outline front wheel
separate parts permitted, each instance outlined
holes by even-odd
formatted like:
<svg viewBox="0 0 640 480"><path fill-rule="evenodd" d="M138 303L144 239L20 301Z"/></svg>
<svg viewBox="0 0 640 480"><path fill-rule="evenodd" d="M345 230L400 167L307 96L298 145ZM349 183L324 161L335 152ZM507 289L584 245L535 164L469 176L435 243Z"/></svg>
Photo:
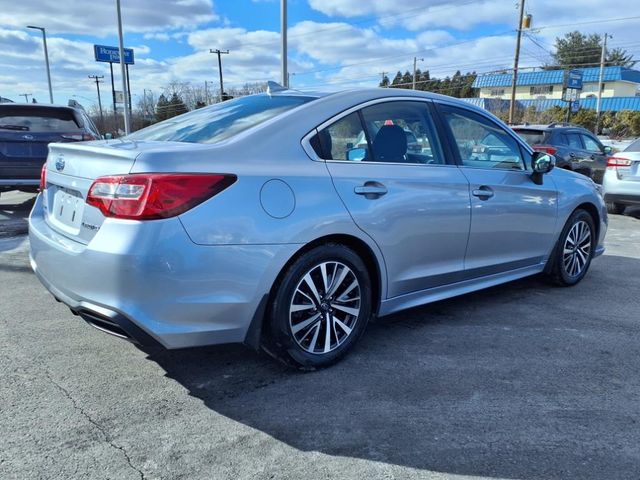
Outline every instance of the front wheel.
<svg viewBox="0 0 640 480"><path fill-rule="evenodd" d="M596 244L596 239L594 222L590 214L584 210L578 209L571 216L565 225L562 231L551 259L552 264L549 275L554 282L562 286L572 286L580 282L588 271Z"/></svg>
<svg viewBox="0 0 640 480"><path fill-rule="evenodd" d="M276 290L268 315L269 331L266 347L268 352L288 364L303 369L312 369L325 367L339 360L350 350L364 331L372 311L372 298L371 281L366 267L360 257L347 246L336 244L327 244L315 248L303 254L288 268Z"/></svg>

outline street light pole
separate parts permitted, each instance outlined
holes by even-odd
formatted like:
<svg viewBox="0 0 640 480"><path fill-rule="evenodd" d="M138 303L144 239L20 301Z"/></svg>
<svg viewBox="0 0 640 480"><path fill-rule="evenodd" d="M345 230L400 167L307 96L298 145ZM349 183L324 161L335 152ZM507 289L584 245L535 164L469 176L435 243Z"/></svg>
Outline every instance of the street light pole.
<svg viewBox="0 0 640 480"><path fill-rule="evenodd" d="M287 4L286 0L281 0L281 71L281 77L282 85L287 88L289 87L288 82L289 78L287 72Z"/></svg>
<svg viewBox="0 0 640 480"><path fill-rule="evenodd" d="M601 112L602 94L604 74L605 67L607 38L611 36L606 33L604 35L601 53L600 68L599 72L598 89L597 103L596 114L596 123L595 127L594 132L597 136L599 130L601 118Z"/></svg>
<svg viewBox="0 0 640 480"><path fill-rule="evenodd" d="M52 87L50 71L47 43L46 36L46 32L44 27L31 26L27 26L27 28L39 30L42 32L44 50L48 85L50 100L51 105L54 103L52 91Z"/></svg>
<svg viewBox="0 0 640 480"><path fill-rule="evenodd" d="M129 96L129 91L127 83L127 79L125 65L125 61L123 40L123 36L120 0L116 0L118 26L119 46L119 56L121 71L124 100L124 115L125 133L127 136L130 132L130 118L129 103L127 100Z"/></svg>
<svg viewBox="0 0 640 480"><path fill-rule="evenodd" d="M517 31L516 44L513 73L511 93L509 112L509 124L513 125L515 116L516 104L516 91L518 71L520 51L522 33L523 31L525 0L520 0L519 19Z"/></svg>

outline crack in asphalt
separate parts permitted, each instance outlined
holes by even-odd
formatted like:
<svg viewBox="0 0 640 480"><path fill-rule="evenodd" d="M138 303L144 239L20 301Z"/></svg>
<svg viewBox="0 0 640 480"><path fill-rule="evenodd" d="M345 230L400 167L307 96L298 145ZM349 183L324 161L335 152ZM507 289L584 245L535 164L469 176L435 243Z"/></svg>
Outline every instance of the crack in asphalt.
<svg viewBox="0 0 640 480"><path fill-rule="evenodd" d="M129 455L125 448L119 445L112 440L111 437L104 427L94 420L76 401L69 391L53 379L49 371L43 368L44 373L47 378L65 397L69 399L72 404L74 409L87 419L103 436L106 442L113 448L122 452L130 468L139 474L141 480L145 480L144 472L134 465L133 464Z"/></svg>

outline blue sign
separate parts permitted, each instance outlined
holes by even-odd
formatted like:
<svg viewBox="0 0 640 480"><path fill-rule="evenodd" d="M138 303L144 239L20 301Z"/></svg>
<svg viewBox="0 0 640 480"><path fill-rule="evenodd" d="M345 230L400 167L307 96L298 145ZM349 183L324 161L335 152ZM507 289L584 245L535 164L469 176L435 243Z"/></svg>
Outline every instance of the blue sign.
<svg viewBox="0 0 640 480"><path fill-rule="evenodd" d="M95 60L100 62L120 63L119 48L117 47L108 46L100 45L94 45ZM129 48L124 48L125 64L134 64L134 53L133 49Z"/></svg>
<svg viewBox="0 0 640 480"><path fill-rule="evenodd" d="M580 108L580 101L578 100L571 102L571 111L572 113L576 113L579 112Z"/></svg>
<svg viewBox="0 0 640 480"><path fill-rule="evenodd" d="M567 73L566 80L566 87L573 89L582 90L583 86L583 75L582 71L576 70L572 70Z"/></svg>

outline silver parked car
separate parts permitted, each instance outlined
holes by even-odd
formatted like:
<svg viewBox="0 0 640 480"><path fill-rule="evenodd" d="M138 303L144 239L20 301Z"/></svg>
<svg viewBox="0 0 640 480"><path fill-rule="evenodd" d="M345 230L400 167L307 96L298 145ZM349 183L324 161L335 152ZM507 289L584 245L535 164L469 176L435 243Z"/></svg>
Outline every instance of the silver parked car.
<svg viewBox="0 0 640 480"><path fill-rule="evenodd" d="M609 213L616 214L622 214L627 206L640 205L640 138L631 143L623 152L618 152L613 156L608 158L602 186L606 205Z"/></svg>
<svg viewBox="0 0 640 480"><path fill-rule="evenodd" d="M57 299L98 329L126 338L173 348L236 342L262 348L290 364L304 368L324 367L336 361L355 345L369 319L543 272L562 285L574 285L584 277L593 258L601 254L608 221L605 206L591 178L554 168L554 157L534 151L509 128L487 112L448 97L405 90L369 89L327 94L280 91L244 97L184 114L115 141L51 145L42 186L30 218L31 264L38 277ZM417 132L429 148L416 152L408 151L406 130ZM474 148L489 139L498 156ZM366 146L356 146L361 131L366 132Z"/></svg>

